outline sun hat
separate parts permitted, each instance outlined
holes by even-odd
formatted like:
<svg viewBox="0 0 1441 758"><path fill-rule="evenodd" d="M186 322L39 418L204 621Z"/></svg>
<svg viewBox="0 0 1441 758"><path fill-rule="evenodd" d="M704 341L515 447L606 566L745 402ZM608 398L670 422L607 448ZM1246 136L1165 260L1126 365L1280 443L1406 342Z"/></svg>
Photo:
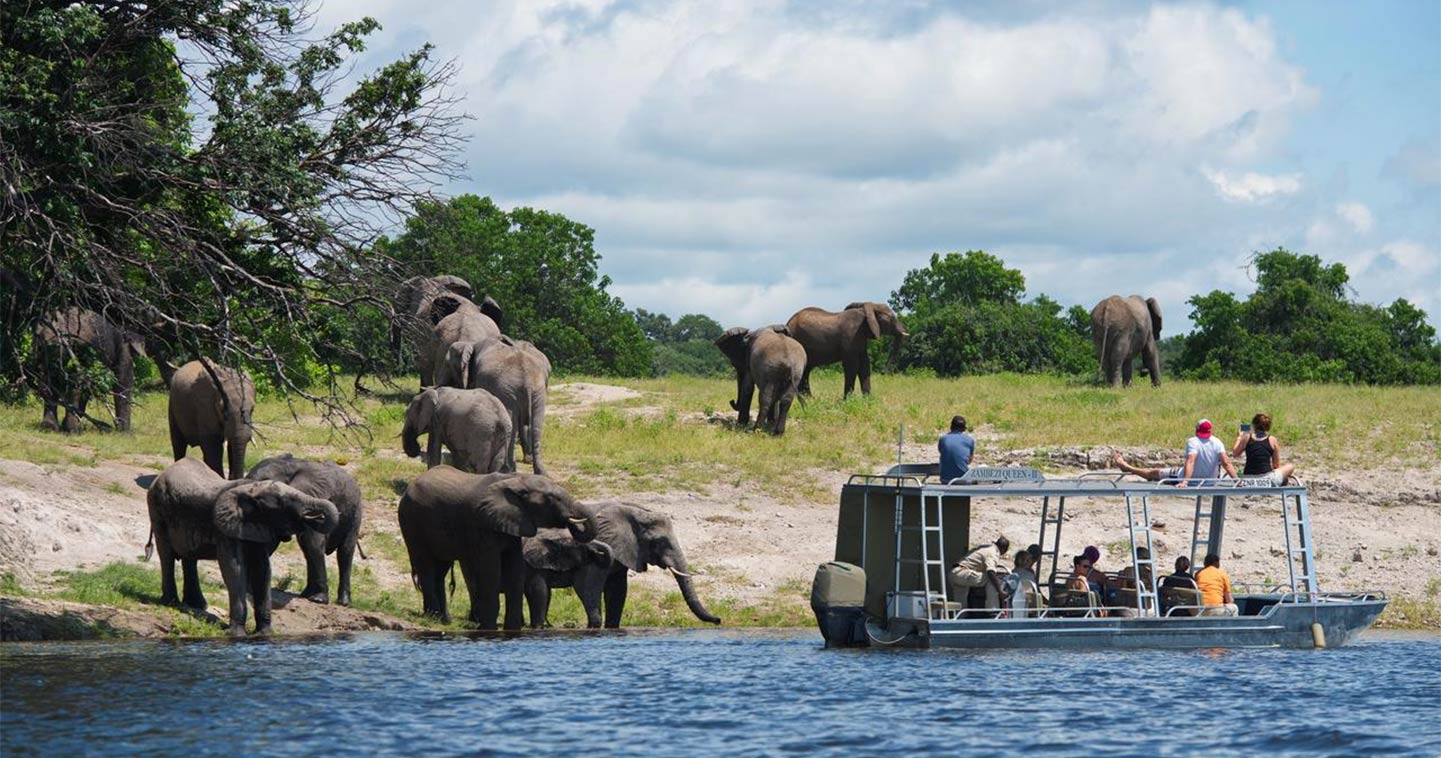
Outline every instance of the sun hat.
<svg viewBox="0 0 1441 758"><path fill-rule="evenodd" d="M1196 426L1196 437L1203 439L1207 439L1211 437L1212 433L1212 423L1207 419L1201 419Z"/></svg>

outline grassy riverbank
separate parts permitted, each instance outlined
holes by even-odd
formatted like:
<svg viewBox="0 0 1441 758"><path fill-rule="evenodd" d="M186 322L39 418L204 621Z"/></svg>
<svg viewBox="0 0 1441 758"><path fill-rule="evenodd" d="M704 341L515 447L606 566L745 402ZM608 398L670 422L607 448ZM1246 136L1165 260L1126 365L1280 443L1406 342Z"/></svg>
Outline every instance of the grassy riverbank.
<svg viewBox="0 0 1441 758"><path fill-rule="evenodd" d="M733 381L687 377L633 380L572 377L555 379L543 450L554 476L582 498L640 498L652 508L687 508L677 527L694 564L708 572L701 585L708 605L730 625L789 626L810 624L805 578L833 538L833 506L839 484L849 472L872 470L894 460L902 423L908 458L927 457L950 415L964 413L979 432L978 462L1046 460L1048 451L1125 448L1173 458L1197 417L1208 417L1227 433L1260 409L1272 414L1289 459L1301 465L1303 477L1344 477L1365 472L1429 472L1407 502L1429 514L1412 537L1421 551L1441 540L1441 513L1429 488L1441 457L1441 401L1434 389L1170 382L1118 391L1053 377L1003 375L949 380L917 376L877 376L874 396L840 400L840 375L821 372L814 377L815 397L793 406L790 429L783 439L733 430ZM419 595L410 587L394 514L398 493L424 466L399 452L405 394L354 401L356 426L338 430L325 423L309 405L262 397L256 412L258 434L247 461L285 452L344 463L358 476L368 508L364 543L373 560L358 565L355 606L419 623ZM143 492L120 474L98 485L95 471L161 471L170 461L165 394L152 389L139 397L130 434L87 432L66 437L38 429L39 405L0 406L0 459L34 463L58 480L91 482L54 497L120 497L143 513ZM43 573L30 582L8 581L4 594L27 593L123 607L151 607L158 590L158 572L124 561L60 567L72 574ZM674 589L647 575L633 583L627 625L666 626L697 624ZM1441 575L1422 575L1401 591L1385 625L1441 626L1436 604ZM560 626L584 625L572 592L557 592L551 619ZM1321 549L1346 551L1382 537L1363 523ZM284 546L276 584L302 579L294 546ZM776 530L792 530L809 540L804 549L788 549ZM1356 578L1348 563L1322 575L1329 585ZM610 385L612 394L598 402L577 383ZM456 592L452 615L462 619L467 609L464 589ZM1357 480L1348 492L1390 486L1373 480ZM769 558L752 555L754 547L768 538ZM223 604L223 590L210 586L212 604ZM133 561L138 544L116 553Z"/></svg>

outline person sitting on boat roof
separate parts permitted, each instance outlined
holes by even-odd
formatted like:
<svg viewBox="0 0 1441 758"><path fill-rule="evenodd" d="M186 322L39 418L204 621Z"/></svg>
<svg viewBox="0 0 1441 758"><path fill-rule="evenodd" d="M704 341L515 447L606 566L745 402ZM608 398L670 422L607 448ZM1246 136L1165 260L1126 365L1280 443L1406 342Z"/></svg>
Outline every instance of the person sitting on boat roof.
<svg viewBox="0 0 1441 758"><path fill-rule="evenodd" d="M940 456L940 475L942 482L948 483L954 479L964 476L968 470L976 445L975 439L967 431L967 421L962 415L955 415L951 421L949 433L940 437L938 441L938 449Z"/></svg>
<svg viewBox="0 0 1441 758"><path fill-rule="evenodd" d="M993 544L984 545L973 550L957 562L950 572L950 578L956 599L968 608L970 588L985 587L985 609L999 609L1002 587L998 574L1006 573L1002 562L1011 545L1006 537L1000 535Z"/></svg>
<svg viewBox="0 0 1441 758"><path fill-rule="evenodd" d="M1201 615L1212 616L1234 616L1238 614L1238 608L1234 601L1229 575L1220 566L1220 558L1216 553L1205 555L1203 569L1196 574L1195 579L1201 593L1203 609Z"/></svg>
<svg viewBox="0 0 1441 758"><path fill-rule="evenodd" d="M1294 465L1281 463L1280 444L1276 437L1270 434L1272 419L1268 414L1256 413L1250 426L1243 425L1230 453L1233 458L1245 452L1245 462L1242 474L1246 477L1255 477L1262 478L1274 485L1283 485L1294 472Z"/></svg>
<svg viewBox="0 0 1441 758"><path fill-rule="evenodd" d="M1013 617L1022 618L1028 615L1027 611L1040 605L1040 595L1036 576L1033 570L1035 559L1029 550L1020 550L1015 554L1014 568L1002 583L1005 595L1008 599L1005 606L1013 612Z"/></svg>
<svg viewBox="0 0 1441 758"><path fill-rule="evenodd" d="M1196 425L1194 436L1188 439L1185 450L1185 462L1183 466L1171 468L1143 468L1130 465L1118 451L1112 459L1113 465L1128 473L1150 481L1180 480L1176 486L1185 487L1189 481L1218 479L1222 467L1231 478L1238 478L1237 473L1221 442L1213 437L1212 422L1202 418Z"/></svg>

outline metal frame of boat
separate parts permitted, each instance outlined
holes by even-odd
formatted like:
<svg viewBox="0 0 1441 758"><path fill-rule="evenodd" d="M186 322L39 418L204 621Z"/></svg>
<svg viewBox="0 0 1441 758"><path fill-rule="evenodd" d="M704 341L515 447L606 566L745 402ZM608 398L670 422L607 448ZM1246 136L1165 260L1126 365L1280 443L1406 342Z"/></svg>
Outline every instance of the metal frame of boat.
<svg viewBox="0 0 1441 758"><path fill-rule="evenodd" d="M1373 623L1388 602L1381 592L1321 592L1316 581L1308 492L1302 483L1276 485L1266 480L1238 479L1149 482L1128 481L1118 472L1094 472L1070 479L1048 479L1030 468L972 468L964 478L941 483L933 464L896 465L883 475L854 475L843 489L835 561L861 568L865 587L864 611L853 607L851 618L865 633L828 631L821 607L815 608L829 645L866 644L882 646L984 648L1128 648L1319 647L1344 645ZM1128 593L1126 606L1034 609L1028 612L967 610L951 596L947 569L968 551L971 502L976 500L1039 501L1041 559L1034 570L1050 594L1065 577L1059 564L1067 505L1082 499L1113 500L1127 520L1131 566L1156 578ZM1207 553L1221 554L1227 503L1240 497L1279 503L1286 548L1287 582L1271 587L1235 585L1236 616L1203 615L1199 606L1163 607L1158 600L1152 515L1158 501L1185 502L1192 518L1190 554L1193 566Z"/></svg>

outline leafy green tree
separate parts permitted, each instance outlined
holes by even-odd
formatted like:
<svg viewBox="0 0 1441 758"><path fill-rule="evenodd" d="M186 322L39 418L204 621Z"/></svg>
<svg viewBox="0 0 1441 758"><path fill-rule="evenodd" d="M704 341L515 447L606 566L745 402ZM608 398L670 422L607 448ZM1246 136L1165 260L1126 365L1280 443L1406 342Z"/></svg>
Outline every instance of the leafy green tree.
<svg viewBox="0 0 1441 758"><path fill-rule="evenodd" d="M501 209L490 199L467 194L442 202L420 202L399 238L379 240L378 249L416 271L456 275L467 279L477 291L495 299L504 308L503 332L533 342L550 357L557 371L632 376L649 375L652 364L651 346L644 332L619 299L605 292L612 280L599 274L593 229L560 214L532 208Z"/></svg>
<svg viewBox="0 0 1441 758"><path fill-rule="evenodd" d="M1326 264L1316 255L1297 254L1280 248L1254 257L1258 289L1244 301L1219 290L1189 299L1196 329L1185 337L1178 365L1184 375L1200 378L1226 377L1258 382L1299 381L1390 384L1413 383L1441 383L1441 346L1437 343L1435 330L1425 322L1426 313L1402 299L1385 308L1352 302L1347 297L1349 276L1342 264Z"/></svg>
<svg viewBox="0 0 1441 758"><path fill-rule="evenodd" d="M676 321L671 333L671 341L677 342L694 341L703 341L712 343L724 333L724 328L717 322L709 317L702 314L685 314Z"/></svg>
<svg viewBox="0 0 1441 758"><path fill-rule="evenodd" d="M639 308L634 311L634 318L647 338L659 342L669 342L672 337L673 325L669 316L665 314L649 312Z"/></svg>
<svg viewBox="0 0 1441 758"><path fill-rule="evenodd" d="M322 349L362 353L368 346L323 344L320 338L335 311L385 304L402 271L367 245L391 219L429 196L434 183L454 175L459 120L446 89L455 69L433 61L426 45L371 73L353 71L353 59L379 24L367 18L316 37L300 0L176 0L160 3L33 1L0 5L0 188L0 272L25 292L5 305L2 371L13 386L28 382L23 338L45 314L67 306L89 307L178 359L202 354L251 369L260 384L291 389L336 408L336 393L306 394L314 378L334 375Z"/></svg>
<svg viewBox="0 0 1441 758"><path fill-rule="evenodd" d="M1018 270L1007 268L1001 260L980 250L964 253L933 254L928 267L907 272L900 289L892 293L891 304L901 315L911 334L898 360L902 368L927 368L943 376L990 373L1004 371L1023 372L1082 373L1092 366L1088 313L1076 305L1063 314L1060 305L1044 295L1024 303L1025 279ZM873 354L873 362L882 357Z"/></svg>

